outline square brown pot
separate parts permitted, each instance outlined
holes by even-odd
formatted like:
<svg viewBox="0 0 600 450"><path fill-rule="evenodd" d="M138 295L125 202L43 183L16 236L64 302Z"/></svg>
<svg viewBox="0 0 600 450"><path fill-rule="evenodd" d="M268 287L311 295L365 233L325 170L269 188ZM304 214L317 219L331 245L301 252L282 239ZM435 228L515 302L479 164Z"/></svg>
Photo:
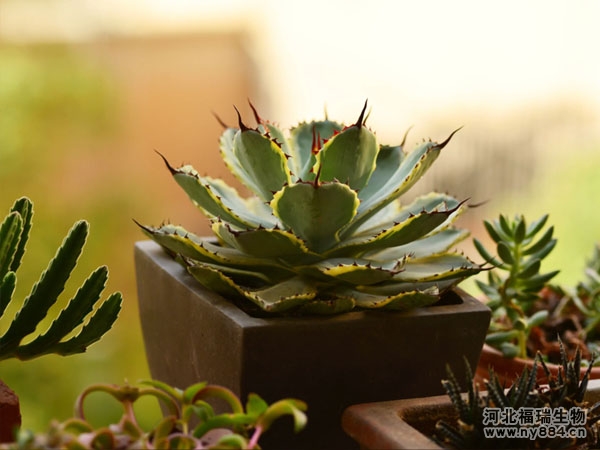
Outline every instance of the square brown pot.
<svg viewBox="0 0 600 450"><path fill-rule="evenodd" d="M245 399L248 393L255 392L270 402L291 396L308 403L308 427L295 437L287 424L282 424L284 441L280 441L279 430L267 433L262 443L264 448L324 448L331 449L352 447L352 443L342 431L340 422L343 409L352 404L443 393L440 381L445 375L445 366L462 367L464 355L474 367L477 362L490 319L490 309L460 290L448 292L439 305L404 312L360 311L325 317L253 317L222 297L205 289L155 243L143 240L134 246L140 315L149 366L153 377L181 388L201 380L226 386Z"/></svg>

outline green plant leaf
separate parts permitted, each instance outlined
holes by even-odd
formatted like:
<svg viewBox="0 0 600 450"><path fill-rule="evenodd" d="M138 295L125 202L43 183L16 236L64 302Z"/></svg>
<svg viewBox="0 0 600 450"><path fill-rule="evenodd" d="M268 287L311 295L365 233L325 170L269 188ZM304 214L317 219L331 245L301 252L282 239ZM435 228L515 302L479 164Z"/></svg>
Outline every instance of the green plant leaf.
<svg viewBox="0 0 600 450"><path fill-rule="evenodd" d="M337 181L347 184L351 189L358 191L366 186L374 170L379 147L377 143L375 135L361 124L357 124L347 128L327 141L317 155L318 165L319 181Z"/></svg>
<svg viewBox="0 0 600 450"><path fill-rule="evenodd" d="M7 215L0 226L0 278L3 278L11 268L15 254L19 245L19 241L23 227L23 222L21 217L17 212L13 212Z"/></svg>
<svg viewBox="0 0 600 450"><path fill-rule="evenodd" d="M350 222L356 213L359 203L356 193L344 184L333 182L322 184L300 183L286 187L276 193L271 204L274 214L299 237L305 240L309 249L321 252L330 248L338 242L338 231Z"/></svg>
<svg viewBox="0 0 600 450"><path fill-rule="evenodd" d="M359 254L407 244L414 243L439 227L447 221L457 210L461 206L457 206L455 209L429 212L425 211L411 216L387 229L380 230L378 234L374 236L357 236L356 238L346 240L339 246L328 252L328 256L340 256L346 254Z"/></svg>
<svg viewBox="0 0 600 450"><path fill-rule="evenodd" d="M440 144L432 142L426 142L403 158L400 165L396 169L387 179L385 183L376 191L372 191L368 185L361 191L359 197L361 201L356 217L351 225L344 230L344 236L346 237L352 234L365 222L390 203L395 200L412 187L424 174L438 157L441 151L449 141L454 134L453 132L448 139Z"/></svg>
<svg viewBox="0 0 600 450"><path fill-rule="evenodd" d="M497 246L497 251L498 255L502 260L505 264L512 265L516 262L515 261L513 257L512 252L509 246L504 242L500 242Z"/></svg>
<svg viewBox="0 0 600 450"><path fill-rule="evenodd" d="M248 187L256 189L255 193L267 202L271 200L274 192L278 191L284 186L290 183L291 179L285 155L279 146L268 138L253 130L242 130L236 133L233 144L233 153L240 163L242 180Z"/></svg>
<svg viewBox="0 0 600 450"><path fill-rule="evenodd" d="M80 288L68 305L53 322L45 334L39 336L34 340L28 344L20 346L18 352L20 358L24 359L47 353L52 352L52 347L59 343L62 339L76 328L93 309L94 304L99 300L108 278L108 270L104 265L92 273Z"/></svg>
<svg viewBox="0 0 600 450"><path fill-rule="evenodd" d="M99 340L112 326L116 320L121 309L122 299L121 293L117 292L112 294L108 297L91 317L88 322L82 329L79 334L68 340L60 343L56 345L54 352L63 355L67 355L84 352L88 346Z"/></svg>
<svg viewBox="0 0 600 450"><path fill-rule="evenodd" d="M257 426L261 427L263 431L267 431L275 420L285 415L291 415L294 421L294 430L296 433L303 429L307 422L307 415L304 413L307 409L307 405L302 401L294 399L285 399L273 403L257 421Z"/></svg>
<svg viewBox="0 0 600 450"><path fill-rule="evenodd" d="M313 150L313 144L319 147L320 143L316 141L327 141L337 132L341 131L343 127L339 123L326 120L324 121L315 121L307 123L303 123L291 129L289 141L290 155L288 162L292 174L292 178L295 182L302 181L310 181L314 180L315 174L312 169L316 159Z"/></svg>
<svg viewBox="0 0 600 450"><path fill-rule="evenodd" d="M14 272L20 267L21 261L24 255L30 232L32 225L33 209L33 205L30 199L26 197L22 197L16 201L11 209L11 212L16 212L22 217L22 230L20 236L18 247L14 255L10 270ZM0 243L2 240L0 237Z"/></svg>
<svg viewBox="0 0 600 450"><path fill-rule="evenodd" d="M84 221L79 221L71 229L61 245L56 255L51 261L39 280L35 285L7 331L0 339L0 358L5 357L16 349L23 338L34 331L38 324L46 315L49 309L56 301L77 262L88 235L88 223Z"/></svg>
<svg viewBox="0 0 600 450"><path fill-rule="evenodd" d="M0 282L0 318L3 315L8 305L12 299L16 285L16 274L13 272L8 272Z"/></svg>

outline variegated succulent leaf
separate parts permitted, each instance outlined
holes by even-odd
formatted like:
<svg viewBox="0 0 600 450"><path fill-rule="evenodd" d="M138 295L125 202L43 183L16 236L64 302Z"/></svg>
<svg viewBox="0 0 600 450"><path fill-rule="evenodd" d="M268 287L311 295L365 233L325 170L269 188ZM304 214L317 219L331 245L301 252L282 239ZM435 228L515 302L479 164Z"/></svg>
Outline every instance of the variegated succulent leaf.
<svg viewBox="0 0 600 450"><path fill-rule="evenodd" d="M344 128L341 124L327 120L321 121L304 122L291 129L289 140L289 156L288 164L292 174L293 182L306 181L313 181L316 174L313 168L316 162L316 156L323 143L332 138L334 134L339 132Z"/></svg>
<svg viewBox="0 0 600 450"><path fill-rule="evenodd" d="M408 211L404 220L392 222L389 228L380 229L378 233L374 235L363 233L352 238L344 241L327 253L331 256L354 254L362 255L366 253L395 247L417 242L444 225L459 209L461 204L451 209L439 210L435 209L431 211L423 210L421 212L414 214Z"/></svg>
<svg viewBox="0 0 600 450"><path fill-rule="evenodd" d="M358 197L355 191L345 184L337 182L323 183L315 183L301 182L285 187L274 195L271 205L273 212L285 226L292 230L298 237L304 240L309 248L317 252L325 252L339 243L339 231L353 220L359 205Z"/></svg>
<svg viewBox="0 0 600 450"><path fill-rule="evenodd" d="M401 159L401 163L392 171L387 168L376 169L370 178L375 180L373 189L368 185L360 191L359 196L361 203L356 217L351 226L344 230L344 237L353 234L361 225L387 205L408 191L427 171L453 136L456 131L440 144L428 140ZM377 161L377 167L381 167Z"/></svg>
<svg viewBox="0 0 600 450"><path fill-rule="evenodd" d="M374 133L364 126L363 118L366 107L366 103L357 123L347 128L335 135L324 144L317 155L316 171L319 175L319 181L332 181L337 180L346 184L355 191L359 191L365 187L375 169L379 147Z"/></svg>

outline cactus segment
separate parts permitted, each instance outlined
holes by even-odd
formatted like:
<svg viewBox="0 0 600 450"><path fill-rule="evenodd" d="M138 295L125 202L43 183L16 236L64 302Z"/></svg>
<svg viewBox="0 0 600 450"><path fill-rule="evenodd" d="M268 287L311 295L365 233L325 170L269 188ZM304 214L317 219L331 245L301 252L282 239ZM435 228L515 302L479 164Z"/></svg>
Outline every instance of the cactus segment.
<svg viewBox="0 0 600 450"><path fill-rule="evenodd" d="M358 308L407 309L434 303L445 290L482 270L481 266L454 252L457 244L468 236L468 231L454 227L454 222L467 207L466 203L446 194L431 192L404 204L399 200L427 171L454 134L441 143L426 141L411 152L404 151L405 137L399 146L378 145L375 134L364 125L366 104L356 123L347 127L329 120L300 123L288 133L255 114L257 129L250 129L240 121L239 129L227 128L221 138L221 153L227 166L254 194L245 199L222 181L200 176L192 167L169 168L175 179L211 221L218 242L199 238L179 227L164 225L158 228L142 226L143 231L174 255L203 285L224 295L247 299L268 312L286 313L331 314Z"/></svg>
<svg viewBox="0 0 600 450"><path fill-rule="evenodd" d="M66 355L84 352L88 346L97 341L111 328L119 313L122 301L121 294L117 292L101 303L100 298L108 277L108 269L104 266L99 267L87 278L67 305L57 316L48 329L42 334L37 333L39 325L52 309L63 292L66 284L75 268L88 236L89 224L82 220L73 225L55 255L18 309L13 319L0 336L0 360L14 358L25 360L51 353ZM0 226L0 319L13 299L17 280L17 272L24 254L32 222L33 204L28 198L24 197L15 202L11 210ZM78 328L80 333L73 337L69 337ZM89 316L88 322L82 326L83 322ZM94 312L95 305L102 303Z"/></svg>
<svg viewBox="0 0 600 450"><path fill-rule="evenodd" d="M271 206L275 215L299 237L306 241L308 247L318 252L326 251L339 241L338 232L353 219L359 204L357 193L344 184L334 182L325 184L299 183L287 186L275 194Z"/></svg>

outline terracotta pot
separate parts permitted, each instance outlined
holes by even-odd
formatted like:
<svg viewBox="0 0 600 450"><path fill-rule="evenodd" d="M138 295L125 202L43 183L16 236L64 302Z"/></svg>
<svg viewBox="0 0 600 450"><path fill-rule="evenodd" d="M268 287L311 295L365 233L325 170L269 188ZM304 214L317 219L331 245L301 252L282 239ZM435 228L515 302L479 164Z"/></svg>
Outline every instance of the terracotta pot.
<svg viewBox="0 0 600 450"><path fill-rule="evenodd" d="M507 358L498 350L486 344L484 344L477 367L475 377L481 385L485 379L489 378L489 368L492 367L502 384L510 385L515 380L525 367L529 367L530 371L533 367L533 359ZM542 367L538 364L538 383L545 383L546 377ZM591 374L591 379L600 379L600 367L593 367ZM556 364L547 364L548 369L554 374L557 374L560 366ZM584 367L580 369L582 377L588 367Z"/></svg>
<svg viewBox="0 0 600 450"><path fill-rule="evenodd" d="M342 425L344 430L359 444L361 449L439 449L443 448L431 439L434 431L436 422L441 419L449 421L457 417L447 394L438 396L354 405L345 410L342 417ZM589 383L586 395L586 400L593 404L600 401L600 380L594 380Z"/></svg>
<svg viewBox="0 0 600 450"><path fill-rule="evenodd" d="M19 428L21 424L21 418L19 401L18 396L0 379L0 443L14 442L15 430Z"/></svg>
<svg viewBox="0 0 600 450"><path fill-rule="evenodd" d="M227 386L244 400L249 392L256 392L270 402L287 397L300 398L308 403L308 427L294 436L288 422L281 425L282 430L269 431L261 442L263 448L347 448L353 444L340 428L340 418L345 407L356 403L443 393L440 381L445 375L446 362L457 368L463 367L463 354L474 365L478 359L490 318L489 308L460 290L448 292L440 305L405 312L359 311L328 317L253 317L222 297L205 289L155 243L146 241L135 244L135 258L141 323L151 375L155 378L182 388L200 380Z"/></svg>

